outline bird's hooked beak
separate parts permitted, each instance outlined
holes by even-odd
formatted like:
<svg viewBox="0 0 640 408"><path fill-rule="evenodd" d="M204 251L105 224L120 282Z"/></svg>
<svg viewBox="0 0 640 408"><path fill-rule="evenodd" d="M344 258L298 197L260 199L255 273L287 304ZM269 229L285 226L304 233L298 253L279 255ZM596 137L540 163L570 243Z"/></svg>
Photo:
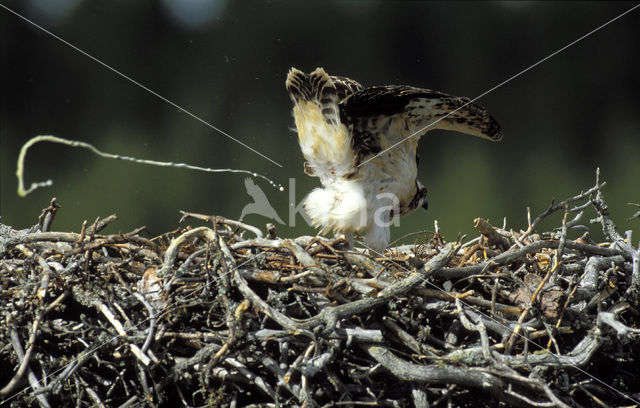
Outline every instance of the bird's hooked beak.
<svg viewBox="0 0 640 408"><path fill-rule="evenodd" d="M426 210L428 209L427 190L427 189L420 181L416 180L416 184L418 189L418 195L420 198L420 202L423 209Z"/></svg>

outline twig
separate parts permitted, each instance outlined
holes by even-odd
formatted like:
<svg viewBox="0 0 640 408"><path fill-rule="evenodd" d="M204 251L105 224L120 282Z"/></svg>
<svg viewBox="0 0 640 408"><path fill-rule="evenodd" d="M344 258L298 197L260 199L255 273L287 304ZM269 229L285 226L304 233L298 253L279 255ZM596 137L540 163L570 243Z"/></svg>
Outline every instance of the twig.
<svg viewBox="0 0 640 408"><path fill-rule="evenodd" d="M207 215L200 214L187 212L181 210L182 218L180 219L180 223L189 218L193 218L213 223L214 225L218 224L222 224L233 225L231 226L242 228L253 233L257 238L263 238L263 234L261 230L255 227L239 221L233 220L223 217L219 216Z"/></svg>
<svg viewBox="0 0 640 408"><path fill-rule="evenodd" d="M49 305L41 310L37 319L33 322L32 327L31 334L27 343L28 347L25 353L17 372L16 373L6 386L0 389L0 396L4 397L5 396L12 392L21 380L28 369L32 354L33 354L38 333L39 327L47 313L61 303L66 298L66 292L61 295Z"/></svg>
<svg viewBox="0 0 640 408"><path fill-rule="evenodd" d="M533 242L520 249L514 246L509 250L495 257L478 264L472 266L444 268L434 271L434 275L449 278L458 278L467 277L481 272L485 266L491 264L500 265L504 265L519 259L528 254L536 252L542 249L556 249L560 244L560 240L542 240ZM575 241L568 240L564 243L566 248L582 252L581 253L605 256L613 256L620 255L631 258L628 254L616 249L596 246L582 243Z"/></svg>
<svg viewBox="0 0 640 408"><path fill-rule="evenodd" d="M363 345L362 348L378 362L380 363L397 378L404 381L415 381L424 382L432 384L453 384L478 388L488 392L498 399L515 406L526 406L521 400L509 395L504 392L505 385L499 377L483 372L472 371L454 367L442 367L418 365L407 362L393 355L389 350L384 347L369 345Z"/></svg>
<svg viewBox="0 0 640 408"><path fill-rule="evenodd" d="M587 198L593 194L606 186L606 182L600 183L599 180L596 180L596 185L587 190L573 197L564 200L557 204L552 201L548 208L542 213L535 218L534 221L529 223L529 226L525 232L520 236L519 242L523 243L523 240L531 234L539 222L551 214L566 207L571 203Z"/></svg>
<svg viewBox="0 0 640 408"><path fill-rule="evenodd" d="M556 256L554 266L549 269L547 273L537 287L519 318L516 326L508 340L505 344L506 352L509 353L517 337L520 336L520 332L522 328L522 324L525 318L528 314L532 307L537 301L536 300L542 289L552 275L557 269L561 264L561 263Z"/></svg>
<svg viewBox="0 0 640 408"><path fill-rule="evenodd" d="M45 395L37 392L41 389L40 383L30 367L28 370L28 380L31 387L33 389L40 407L46 408L51 407ZM11 331L11 343L18 358L20 362L24 361L25 357L23 349L20 343L19 335L16 330L12 328Z"/></svg>
<svg viewBox="0 0 640 408"><path fill-rule="evenodd" d="M38 230L42 232L49 232L57 211L62 207L56 202L55 196L51 201L49 207L43 209L38 221Z"/></svg>

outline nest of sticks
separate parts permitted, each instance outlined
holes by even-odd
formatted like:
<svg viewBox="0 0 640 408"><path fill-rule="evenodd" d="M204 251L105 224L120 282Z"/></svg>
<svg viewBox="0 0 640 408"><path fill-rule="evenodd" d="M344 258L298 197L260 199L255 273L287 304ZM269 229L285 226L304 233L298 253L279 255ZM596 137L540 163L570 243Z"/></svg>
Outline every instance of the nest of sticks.
<svg viewBox="0 0 640 408"><path fill-rule="evenodd" d="M506 230L476 218L477 239L446 243L438 233L425 236L420 243L392 248L378 259L358 250L345 250L344 240L304 236L294 239L280 239L270 227L265 234L256 227L220 217L184 213L184 218L206 226L184 227L155 238L145 237L144 229L109 236L100 233L116 216L100 219L76 233L51 231L51 223L59 206L53 201L30 231L16 231L3 225L0 231L0 366L0 406L119 406L123 407L200 406L306 406L417 406L589 406L634 405L640 397L639 250L632 245L630 231L625 238L616 231L600 189L605 185L597 180L592 188L550 207L531 222L527 231ZM558 228L548 232L535 231L539 221L557 212ZM602 228L606 242L594 243L588 232L590 223ZM592 220L583 220L584 214L595 214Z"/></svg>

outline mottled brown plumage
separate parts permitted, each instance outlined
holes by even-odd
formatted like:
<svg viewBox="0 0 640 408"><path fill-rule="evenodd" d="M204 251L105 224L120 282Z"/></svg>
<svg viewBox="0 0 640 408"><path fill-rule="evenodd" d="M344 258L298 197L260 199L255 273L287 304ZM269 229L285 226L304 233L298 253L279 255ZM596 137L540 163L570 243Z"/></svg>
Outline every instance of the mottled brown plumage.
<svg viewBox="0 0 640 408"><path fill-rule="evenodd" d="M438 129L453 130L495 141L501 140L503 131L488 111L464 98L451 96L441 92L401 85L364 87L354 80L344 77L330 76L320 67L308 75L292 67L287 77L286 86L294 105L293 111L298 132L300 147L306 160L305 173L319 178L323 187L314 189L305 200L305 209L312 223L324 231L330 230L347 233L359 232L365 235L365 244L377 252L383 251L389 240L389 225L395 215L405 215L420 206L426 207L426 189L417 179L417 144L420 137L429 130Z"/></svg>

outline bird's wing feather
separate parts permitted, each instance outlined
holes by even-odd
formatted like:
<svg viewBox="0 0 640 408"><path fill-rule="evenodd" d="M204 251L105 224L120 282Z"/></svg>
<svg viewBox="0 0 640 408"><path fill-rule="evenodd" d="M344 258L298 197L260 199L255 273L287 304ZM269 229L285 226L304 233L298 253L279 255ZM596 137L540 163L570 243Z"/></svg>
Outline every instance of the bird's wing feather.
<svg viewBox="0 0 640 408"><path fill-rule="evenodd" d="M452 130L495 141L501 140L502 132L497 122L487 110L473 103L467 98L451 96L441 92L407 86L375 86L353 93L340 103L340 119L348 128L352 134L352 146L361 158L370 154L376 154L390 145L400 141L409 136L420 137L429 130L437 129ZM388 140L381 140L381 135L386 135Z"/></svg>
<svg viewBox="0 0 640 408"><path fill-rule="evenodd" d="M356 81L352 79L346 77L338 76L332 76L330 77L334 84L337 90L337 95L339 100L341 101L353 94L364 89L362 85Z"/></svg>
<svg viewBox="0 0 640 408"><path fill-rule="evenodd" d="M347 78L329 76L322 68L318 68L310 74L306 74L292 67L287 77L286 86L294 105L294 115L298 132L299 143L303 154L308 163L306 167L308 173L315 175L321 178L345 175L353 171L353 159L355 154L352 148L351 136L340 120L339 104L342 99L362 89L361 85L354 81Z"/></svg>

